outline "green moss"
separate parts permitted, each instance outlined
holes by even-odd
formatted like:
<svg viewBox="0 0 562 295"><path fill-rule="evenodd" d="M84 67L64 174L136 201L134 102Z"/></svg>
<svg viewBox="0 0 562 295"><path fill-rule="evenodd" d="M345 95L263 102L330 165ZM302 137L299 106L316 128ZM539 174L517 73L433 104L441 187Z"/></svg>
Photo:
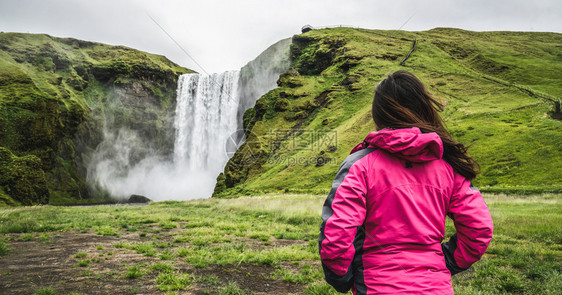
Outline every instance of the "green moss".
<svg viewBox="0 0 562 295"><path fill-rule="evenodd" d="M226 188L226 183L225 185L226 178L224 175L224 173L220 173L217 177L217 182L214 189L213 195L217 195L223 192Z"/></svg>
<svg viewBox="0 0 562 295"><path fill-rule="evenodd" d="M339 50L346 44L347 40L343 35L337 34L333 34L329 36L323 36L319 39L316 35L310 34L305 34L301 35L293 36L293 42L291 45L291 57L294 61L294 68L300 73L306 75L317 75L321 73L326 69L331 66Z"/></svg>
<svg viewBox="0 0 562 295"><path fill-rule="evenodd" d="M280 98L282 99L278 99L275 103L275 111L282 112L288 110L289 108L290 103L288 99L284 98Z"/></svg>
<svg viewBox="0 0 562 295"><path fill-rule="evenodd" d="M0 186L0 207L9 206L16 206L21 204L19 203L12 198L11 196L6 193L3 186Z"/></svg>
<svg viewBox="0 0 562 295"><path fill-rule="evenodd" d="M6 148L0 147L0 174L2 175L0 179L0 198L5 205L15 205L19 203L24 205L45 204L49 201L49 193L46 182L45 174L41 167L41 161L38 157L31 155L20 157L15 156Z"/></svg>

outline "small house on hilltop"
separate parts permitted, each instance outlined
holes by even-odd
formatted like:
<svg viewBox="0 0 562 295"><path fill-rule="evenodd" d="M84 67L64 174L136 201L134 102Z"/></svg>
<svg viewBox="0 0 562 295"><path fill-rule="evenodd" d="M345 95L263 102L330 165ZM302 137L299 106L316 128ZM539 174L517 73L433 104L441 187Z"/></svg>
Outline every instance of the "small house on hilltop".
<svg viewBox="0 0 562 295"><path fill-rule="evenodd" d="M304 25L301 29L301 32L304 33L305 33L314 29L311 25L307 24L308 25Z"/></svg>

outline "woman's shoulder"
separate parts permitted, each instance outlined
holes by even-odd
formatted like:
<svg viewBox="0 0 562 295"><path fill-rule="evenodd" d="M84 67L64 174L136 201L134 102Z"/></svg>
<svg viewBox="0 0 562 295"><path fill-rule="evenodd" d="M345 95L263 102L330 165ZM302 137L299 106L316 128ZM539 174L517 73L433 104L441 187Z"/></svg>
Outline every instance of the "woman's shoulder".
<svg viewBox="0 0 562 295"><path fill-rule="evenodd" d="M378 150L375 148L365 148L358 151L354 152L346 157L342 163L341 167L348 167L348 168L359 161L366 158L364 157L376 151Z"/></svg>

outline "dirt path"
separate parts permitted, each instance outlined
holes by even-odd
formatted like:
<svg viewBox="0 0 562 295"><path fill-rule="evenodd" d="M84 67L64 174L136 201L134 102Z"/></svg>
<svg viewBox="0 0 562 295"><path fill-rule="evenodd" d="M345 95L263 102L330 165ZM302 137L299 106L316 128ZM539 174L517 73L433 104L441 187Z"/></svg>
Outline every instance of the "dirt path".
<svg viewBox="0 0 562 295"><path fill-rule="evenodd" d="M116 242L130 243L142 240L137 235L124 235L120 237L102 236L90 233L66 232L53 232L49 239L45 238L41 241L38 237L23 242L21 234L6 235L11 239L9 244L12 249L7 255L0 258L0 294L32 294L40 288L51 288L59 294L68 294L72 292L83 294L166 294L166 292L160 291L156 282L157 272L147 271L139 278L130 279L126 278L127 268L134 265L146 265L147 267L156 263L167 262L175 267L176 273L193 275L192 278L215 278L215 280L195 279L183 290L177 291L177 294L216 294L218 289L231 282L236 282L240 288L255 294L301 294L304 286L269 278L275 267L270 266L243 264L231 266L211 266L203 268L194 268L178 256L169 261L163 261L156 257L145 256L129 249L115 247ZM79 262L88 259L89 264L80 266ZM79 253L86 253L84 258L74 256Z"/></svg>

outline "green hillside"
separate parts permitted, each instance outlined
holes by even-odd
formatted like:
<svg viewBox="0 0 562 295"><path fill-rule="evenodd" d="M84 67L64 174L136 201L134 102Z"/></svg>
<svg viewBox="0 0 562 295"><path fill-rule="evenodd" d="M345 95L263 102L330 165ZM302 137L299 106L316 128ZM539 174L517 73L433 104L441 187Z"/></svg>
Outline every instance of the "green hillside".
<svg viewBox="0 0 562 295"><path fill-rule="evenodd" d="M214 196L223 196L269 192L302 192L325 193L329 189L338 167L353 147L374 129L370 112L375 85L388 74L399 69L409 70L422 79L432 93L447 104L443 114L448 128L457 140L469 146L469 153L480 163L481 173L474 182L484 190L493 191L516 190L522 192L560 191L562 187L562 128L560 109L562 93L562 34L526 32L474 32L455 29L439 28L422 32L388 31L342 28L315 30L294 37L291 49L292 68L280 77L277 88L260 98L254 107L244 114L245 129L248 139L231 159L218 179ZM410 57L400 65L416 41L416 46Z"/></svg>
<svg viewBox="0 0 562 295"><path fill-rule="evenodd" d="M170 123L161 118L174 108L177 76L190 71L178 66L162 56L147 53L121 46L113 46L67 38L57 38L46 35L11 33L0 33L0 205L77 202L91 200L92 194L85 180L88 156L102 139L104 125L111 124L113 128L125 125L134 126L145 131L147 138L158 141L169 141L168 135L158 133L162 126Z"/></svg>

